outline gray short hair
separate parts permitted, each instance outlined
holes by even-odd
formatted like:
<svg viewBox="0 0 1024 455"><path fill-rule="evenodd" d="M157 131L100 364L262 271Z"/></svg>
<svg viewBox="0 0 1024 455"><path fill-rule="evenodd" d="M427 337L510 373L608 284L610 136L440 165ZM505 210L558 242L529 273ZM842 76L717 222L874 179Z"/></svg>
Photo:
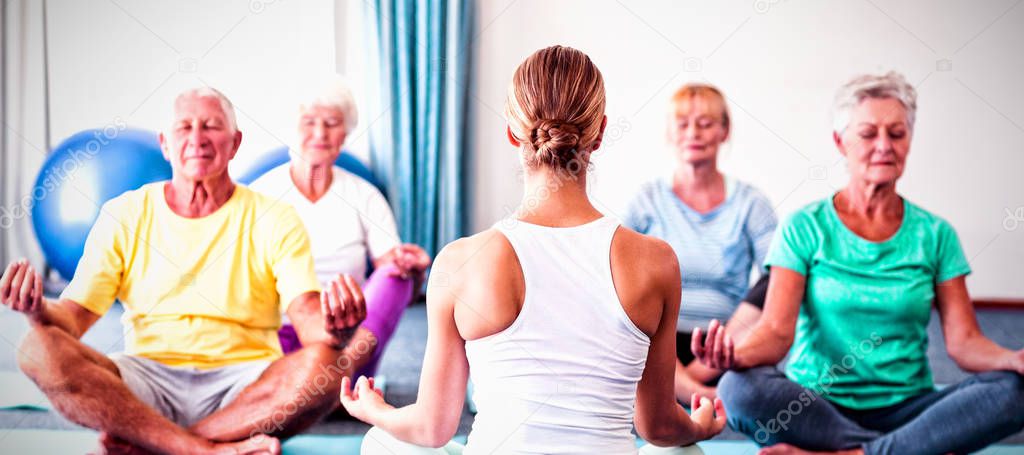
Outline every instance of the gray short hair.
<svg viewBox="0 0 1024 455"><path fill-rule="evenodd" d="M238 131L237 121L233 105L229 99L221 92L211 87L205 86L201 86L185 90L179 93L175 98L175 105L182 99L191 97L200 98L213 98L217 99L226 118L228 125L232 131Z"/></svg>
<svg viewBox="0 0 1024 455"><path fill-rule="evenodd" d="M353 94L348 85L339 76L333 76L312 84L299 104L300 109L310 108L315 106L331 108L339 110L342 114L343 125L347 134L351 133L358 123L358 112Z"/></svg>
<svg viewBox="0 0 1024 455"><path fill-rule="evenodd" d="M864 100L870 98L880 99L889 98L898 100L906 110L906 119L908 127L912 130L915 122L917 93L915 89L909 84L903 75L894 71L891 71L883 75L862 75L855 77L840 88L836 95L833 107L833 131L841 134L849 124L851 111Z"/></svg>

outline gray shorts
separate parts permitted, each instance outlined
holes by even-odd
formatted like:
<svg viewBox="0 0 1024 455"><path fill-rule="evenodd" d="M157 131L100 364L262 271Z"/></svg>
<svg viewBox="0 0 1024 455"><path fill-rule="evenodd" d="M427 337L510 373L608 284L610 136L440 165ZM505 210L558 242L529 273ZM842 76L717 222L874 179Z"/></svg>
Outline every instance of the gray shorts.
<svg viewBox="0 0 1024 455"><path fill-rule="evenodd" d="M191 367L171 367L146 358L119 353L109 356L120 372L121 378L136 397L182 427L189 427L233 401L244 388L256 381L271 362L267 361L255 361L211 369L199 369Z"/></svg>

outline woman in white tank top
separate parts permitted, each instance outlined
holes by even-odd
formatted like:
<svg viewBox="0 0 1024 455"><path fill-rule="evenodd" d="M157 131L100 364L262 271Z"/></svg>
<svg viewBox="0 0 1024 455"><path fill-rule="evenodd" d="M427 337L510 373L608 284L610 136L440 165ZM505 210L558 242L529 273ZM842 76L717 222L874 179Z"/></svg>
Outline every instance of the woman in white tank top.
<svg viewBox="0 0 1024 455"><path fill-rule="evenodd" d="M472 376L478 412L463 453L637 453L632 427L643 438L657 446L685 446L718 434L726 424L722 403L694 396L692 417L676 402L673 388L675 332L681 282L675 254L665 242L630 231L596 210L585 193L590 154L599 147L606 122L604 85L601 74L586 55L574 49L555 45L532 54L516 70L506 104L508 141L520 151L525 172L525 196L516 215L479 234L453 242L439 253L430 276L427 295L428 338L416 404L396 409L385 403L368 378L359 378L351 392L345 378L341 402L352 415L375 426L364 439L363 453L407 453L445 446L455 433L463 407L467 378Z"/></svg>

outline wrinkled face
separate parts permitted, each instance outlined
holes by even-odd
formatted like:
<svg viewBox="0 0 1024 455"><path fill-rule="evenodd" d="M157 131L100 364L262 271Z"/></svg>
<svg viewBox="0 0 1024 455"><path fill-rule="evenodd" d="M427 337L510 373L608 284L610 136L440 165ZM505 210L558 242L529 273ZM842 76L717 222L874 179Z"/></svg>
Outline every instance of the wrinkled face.
<svg viewBox="0 0 1024 455"><path fill-rule="evenodd" d="M669 116L667 132L667 140L676 152L677 159L686 163L694 163L716 159L720 144L728 138L728 130L724 125L724 114L722 107L701 97L697 96L687 100L683 100L675 106Z"/></svg>
<svg viewBox="0 0 1024 455"><path fill-rule="evenodd" d="M899 100L892 98L867 98L851 110L849 124L843 132L833 134L836 144L842 154L846 157L848 170L852 179L860 180L870 184L891 184L901 177L909 151L912 132L907 122L906 110Z"/></svg>
<svg viewBox="0 0 1024 455"><path fill-rule="evenodd" d="M340 153L347 134L345 128L343 114L339 109L333 107L313 106L301 108L298 129L299 139L301 146L301 157L310 165L334 163Z"/></svg>
<svg viewBox="0 0 1024 455"><path fill-rule="evenodd" d="M218 99L211 97L193 97L180 97L174 105L174 120L168 132L160 134L160 142L165 157L171 164L174 174L190 181L201 181L227 172L228 164L237 151L241 141L241 133L232 129Z"/></svg>

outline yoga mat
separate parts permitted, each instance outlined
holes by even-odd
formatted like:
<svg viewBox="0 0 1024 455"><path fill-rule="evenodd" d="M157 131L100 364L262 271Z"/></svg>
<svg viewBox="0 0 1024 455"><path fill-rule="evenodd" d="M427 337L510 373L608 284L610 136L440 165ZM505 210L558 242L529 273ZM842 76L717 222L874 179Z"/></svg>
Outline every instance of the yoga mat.
<svg viewBox="0 0 1024 455"><path fill-rule="evenodd" d="M477 414L477 408L475 403L473 400L474 389L474 385L472 381L468 379L467 384L466 400L465 402L468 407L469 412L473 414Z"/></svg>
<svg viewBox="0 0 1024 455"><path fill-rule="evenodd" d="M88 431L32 430L18 430L0 429L0 453L12 453L79 454L86 453L97 447L97 433ZM301 454L318 455L358 454L362 441L362 435L300 435L286 441L282 447L284 455L297 455Z"/></svg>
<svg viewBox="0 0 1024 455"><path fill-rule="evenodd" d="M32 430L16 430L0 429L0 453L17 453L80 454L95 448L97 444L96 433L88 431ZM362 442L362 435L301 435L284 442L283 451L286 455L296 454L325 455L357 454ZM706 441L698 444L704 451L706 455L752 455L757 453L756 445L746 441ZM1024 445L996 445L979 452L980 455L1024 455ZM466 438L462 436L455 439L464 442Z"/></svg>

